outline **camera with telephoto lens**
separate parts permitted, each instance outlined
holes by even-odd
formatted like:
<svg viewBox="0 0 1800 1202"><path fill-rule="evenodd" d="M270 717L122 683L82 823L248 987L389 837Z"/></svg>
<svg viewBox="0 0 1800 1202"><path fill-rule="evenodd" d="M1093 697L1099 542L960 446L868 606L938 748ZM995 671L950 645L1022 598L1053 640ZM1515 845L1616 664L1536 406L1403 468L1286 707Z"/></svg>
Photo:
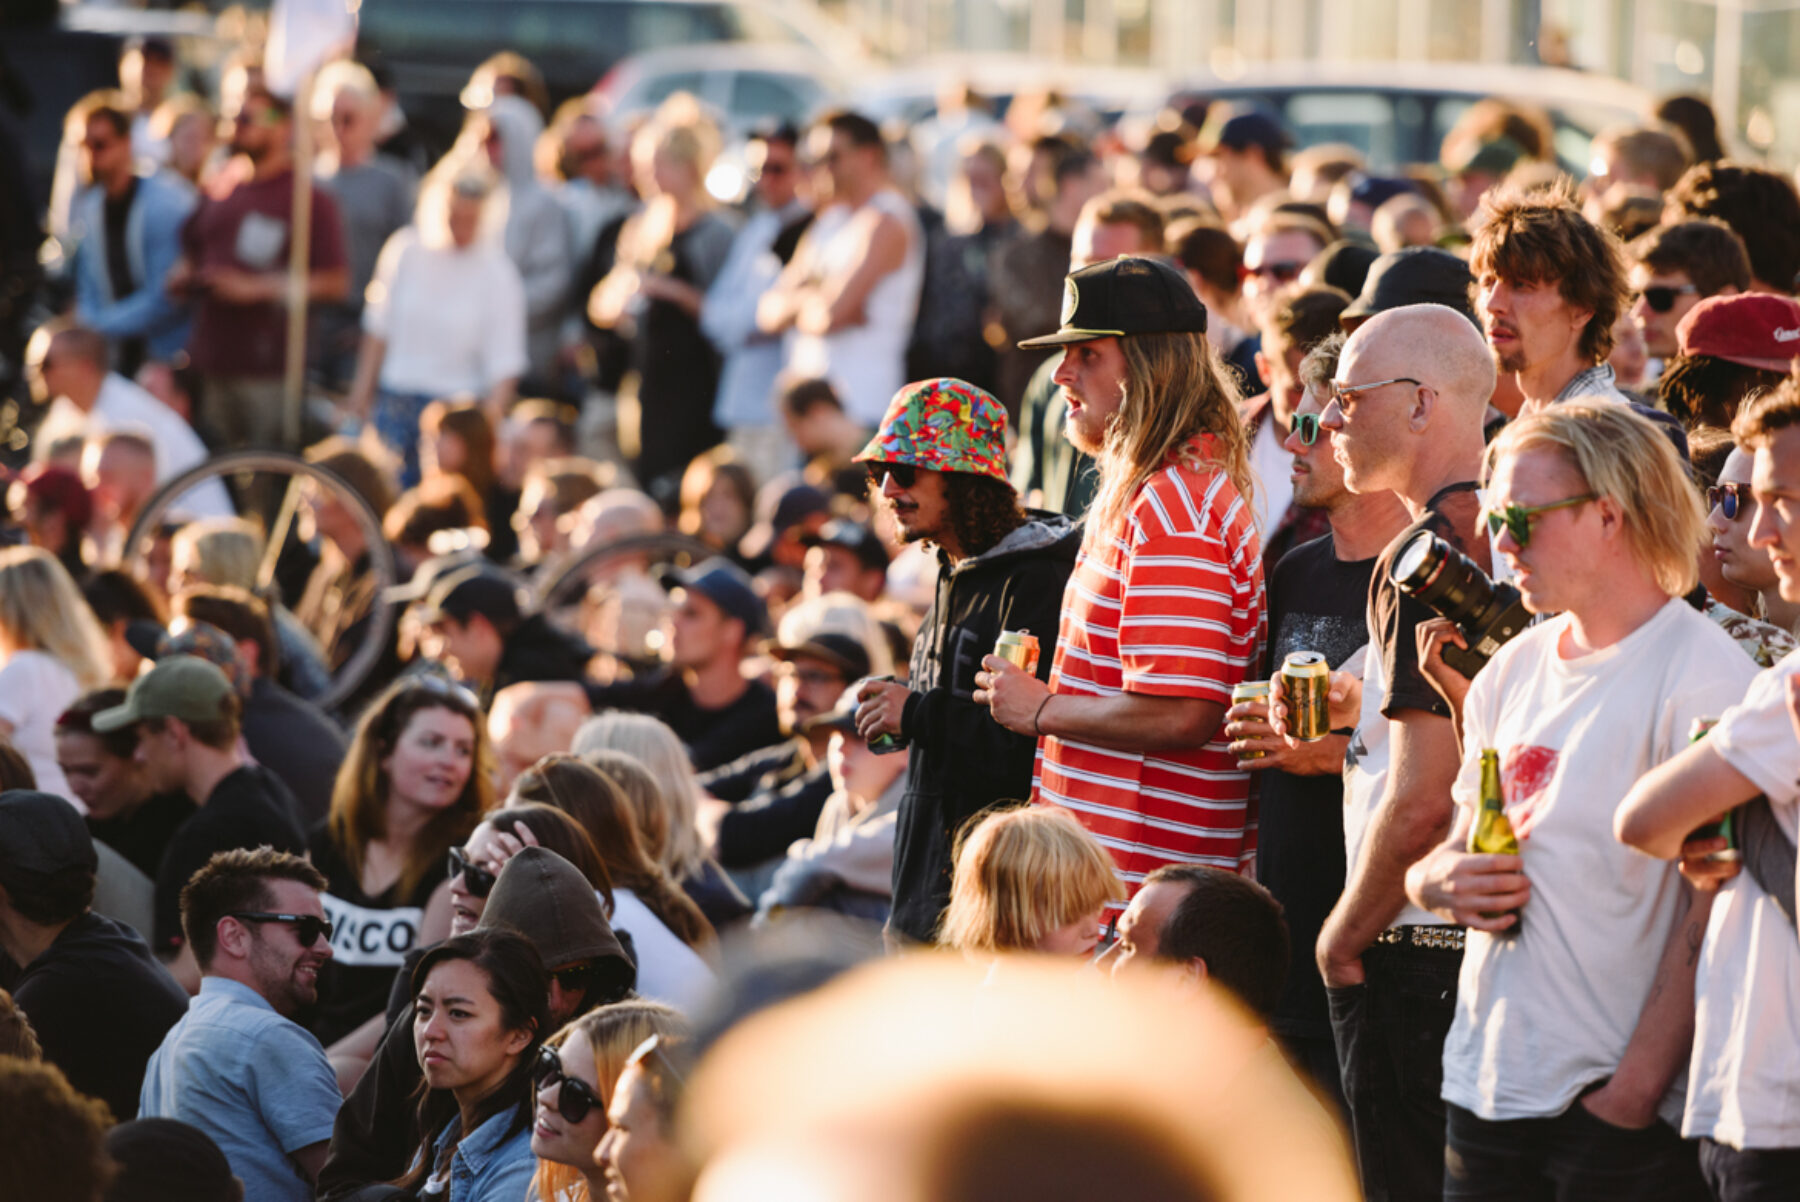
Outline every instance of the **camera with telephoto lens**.
<svg viewBox="0 0 1800 1202"><path fill-rule="evenodd" d="M1454 624L1467 642L1467 649L1447 643L1440 648L1444 662L1471 680L1501 646L1526 628L1532 618L1515 586L1490 579L1476 563L1431 531L1420 531L1403 543L1391 566L1390 577L1399 588Z"/></svg>

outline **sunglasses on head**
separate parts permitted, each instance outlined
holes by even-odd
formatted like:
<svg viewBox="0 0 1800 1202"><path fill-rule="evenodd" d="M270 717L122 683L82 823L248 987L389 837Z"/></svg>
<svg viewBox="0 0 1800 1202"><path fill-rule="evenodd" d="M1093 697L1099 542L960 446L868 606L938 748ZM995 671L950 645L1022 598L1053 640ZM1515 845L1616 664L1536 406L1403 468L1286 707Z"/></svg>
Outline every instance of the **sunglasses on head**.
<svg viewBox="0 0 1800 1202"><path fill-rule="evenodd" d="M1509 532L1517 545L1522 548L1528 545L1531 537L1532 523L1537 516L1555 510L1577 506L1597 499L1594 494L1584 494L1539 506L1527 507L1510 504L1490 508L1485 511L1485 518L1490 534L1497 537L1503 528Z"/></svg>
<svg viewBox="0 0 1800 1202"><path fill-rule="evenodd" d="M292 926L301 947L312 947L322 936L329 944L333 931L333 925L330 920L313 915L265 912L234 912L227 915L242 922L261 924L275 923Z"/></svg>
<svg viewBox="0 0 1800 1202"><path fill-rule="evenodd" d="M1303 446L1313 446L1320 432L1320 414L1309 413L1307 414L1295 414L1293 418L1293 427Z"/></svg>
<svg viewBox="0 0 1800 1202"><path fill-rule="evenodd" d="M408 688L421 690L453 701L471 710L479 711L481 707L474 693L462 685L434 672L426 671L412 676L408 681Z"/></svg>
<svg viewBox="0 0 1800 1202"><path fill-rule="evenodd" d="M480 867L467 859L462 849L452 847L448 853L448 878L453 879L459 874L463 876L465 889L474 897L486 898L492 890L498 875Z"/></svg>
<svg viewBox="0 0 1800 1202"><path fill-rule="evenodd" d="M1694 294L1699 290L1692 283L1680 286L1653 286L1642 289L1640 294L1652 311L1659 313L1666 313L1672 310L1679 296Z"/></svg>
<svg viewBox="0 0 1800 1202"><path fill-rule="evenodd" d="M564 1072L558 1051L545 1045L540 1051L533 1073L534 1088L540 1093L554 1084L559 1087L556 1110L565 1121L579 1125L595 1108L605 1111L604 1103L592 1087Z"/></svg>
<svg viewBox="0 0 1800 1202"><path fill-rule="evenodd" d="M1718 508L1726 521L1736 521L1741 513L1745 512L1750 499L1750 485L1742 483L1727 483L1708 487L1706 493L1709 508Z"/></svg>
<svg viewBox="0 0 1800 1202"><path fill-rule="evenodd" d="M910 489L916 481L916 469L914 465L895 462L878 462L866 464L871 486L879 491L883 487L884 479L890 475L900 489Z"/></svg>

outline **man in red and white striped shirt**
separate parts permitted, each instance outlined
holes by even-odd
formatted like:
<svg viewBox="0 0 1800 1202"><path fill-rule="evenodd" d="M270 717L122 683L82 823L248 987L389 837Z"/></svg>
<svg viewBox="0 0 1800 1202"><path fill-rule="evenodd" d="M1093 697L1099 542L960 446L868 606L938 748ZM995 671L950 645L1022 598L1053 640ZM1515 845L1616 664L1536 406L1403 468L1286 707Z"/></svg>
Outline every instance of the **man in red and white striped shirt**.
<svg viewBox="0 0 1800 1202"><path fill-rule="evenodd" d="M1205 336L1206 312L1180 271L1156 259L1124 257L1083 268L1067 277L1061 330L1020 345L1065 347L1055 378L1068 405L1066 436L1100 463L1101 482L1075 569L1064 594L1056 656L1048 687L999 657L987 657L976 695L1006 728L1040 737L1033 800L1067 807L1109 848L1133 891L1147 874L1168 863L1202 863L1238 870L1250 864L1255 843L1247 777L1228 750L1222 720L1233 687L1256 670L1266 630L1259 542L1249 504L1250 474L1236 391L1221 376Z"/></svg>

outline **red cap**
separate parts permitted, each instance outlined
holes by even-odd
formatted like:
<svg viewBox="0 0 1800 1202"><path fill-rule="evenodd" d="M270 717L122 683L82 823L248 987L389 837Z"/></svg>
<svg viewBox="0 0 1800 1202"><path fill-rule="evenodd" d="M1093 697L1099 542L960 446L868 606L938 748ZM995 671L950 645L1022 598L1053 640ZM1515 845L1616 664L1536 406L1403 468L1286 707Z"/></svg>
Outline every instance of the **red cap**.
<svg viewBox="0 0 1800 1202"><path fill-rule="evenodd" d="M1800 304L1788 297L1761 293L1708 297L1697 304L1682 318L1677 330L1680 353L1685 356L1704 355L1755 368L1787 373L1792 368L1794 359L1800 356Z"/></svg>
<svg viewBox="0 0 1800 1202"><path fill-rule="evenodd" d="M71 525L79 529L87 526L93 514L90 493L77 473L65 467L39 462L28 467L18 477L25 485L27 495L67 517Z"/></svg>

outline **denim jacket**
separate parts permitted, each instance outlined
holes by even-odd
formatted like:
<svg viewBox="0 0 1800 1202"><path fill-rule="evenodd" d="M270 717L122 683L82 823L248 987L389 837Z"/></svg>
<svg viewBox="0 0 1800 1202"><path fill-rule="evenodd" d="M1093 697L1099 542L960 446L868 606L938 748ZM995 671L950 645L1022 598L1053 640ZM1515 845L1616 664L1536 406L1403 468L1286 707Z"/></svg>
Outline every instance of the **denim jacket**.
<svg viewBox="0 0 1800 1202"><path fill-rule="evenodd" d="M125 228L127 258L139 288L129 296L114 297L106 257L103 189L91 185L75 198L70 225L78 318L110 339L143 337L153 358L168 359L186 347L191 316L165 290L166 277L181 254L180 232L195 204L195 197L162 175L140 177Z"/></svg>
<svg viewBox="0 0 1800 1202"><path fill-rule="evenodd" d="M529 1120L510 1136L505 1133L518 1115L516 1107L492 1116L459 1142L452 1159L450 1184L446 1202L517 1202L525 1197L537 1164L530 1146L532 1129ZM453 1138L453 1124L435 1142L433 1160L435 1164L446 1143Z"/></svg>

